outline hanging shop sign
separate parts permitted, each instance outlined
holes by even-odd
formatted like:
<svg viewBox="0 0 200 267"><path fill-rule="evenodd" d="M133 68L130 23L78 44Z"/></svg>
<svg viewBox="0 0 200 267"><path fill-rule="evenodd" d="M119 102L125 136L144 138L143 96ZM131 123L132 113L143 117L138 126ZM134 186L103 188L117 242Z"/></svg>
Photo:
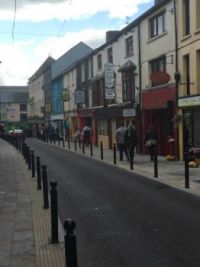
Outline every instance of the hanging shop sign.
<svg viewBox="0 0 200 267"><path fill-rule="evenodd" d="M65 103L66 102L70 100L69 89L63 89L62 92L62 99Z"/></svg>
<svg viewBox="0 0 200 267"><path fill-rule="evenodd" d="M155 84L159 85L161 84L165 84L169 82L171 78L169 74L165 72L161 71L156 71L158 72L153 72L150 76L150 80Z"/></svg>
<svg viewBox="0 0 200 267"><path fill-rule="evenodd" d="M114 79L114 68L113 64L108 62L109 63L104 64L104 71L105 87L105 99L113 99L115 98L114 83L115 82Z"/></svg>
<svg viewBox="0 0 200 267"><path fill-rule="evenodd" d="M76 90L75 93L75 104L85 104L85 90Z"/></svg>

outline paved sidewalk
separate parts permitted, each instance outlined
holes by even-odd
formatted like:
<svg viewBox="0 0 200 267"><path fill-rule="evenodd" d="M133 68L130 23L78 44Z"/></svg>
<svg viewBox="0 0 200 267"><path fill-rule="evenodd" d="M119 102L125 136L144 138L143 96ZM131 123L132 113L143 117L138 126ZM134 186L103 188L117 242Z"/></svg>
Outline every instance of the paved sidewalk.
<svg viewBox="0 0 200 267"><path fill-rule="evenodd" d="M107 163L126 170L133 172L169 185L176 188L184 191L190 193L200 196L200 167L196 168L189 168L189 172L190 176L189 180L190 188L185 188L185 176L184 161L167 161L164 157L158 156L158 178L154 178L154 163L150 161L149 155L145 155L137 154L135 155L134 164L134 169L130 171L130 164L126 160L122 161L119 161L119 154L117 150L117 163L114 165L113 160L113 150L103 148L103 161ZM77 149L75 152L75 144L71 141L70 143L66 142L64 149L71 151L75 153L79 153L85 156L91 157L90 147L86 146L83 153L82 149L77 143ZM93 146L93 158L101 161L101 153L99 147ZM63 148L63 143L56 142L56 146Z"/></svg>
<svg viewBox="0 0 200 267"><path fill-rule="evenodd" d="M11 145L0 139L0 219L0 267L31 267L35 266L40 267L65 267L64 252L64 245L63 241L64 233L61 227L60 244L50 244L51 231L50 226L50 209L44 211L43 207L42 192L36 189L36 179L31 177L31 173L28 169L23 158L17 150Z"/></svg>

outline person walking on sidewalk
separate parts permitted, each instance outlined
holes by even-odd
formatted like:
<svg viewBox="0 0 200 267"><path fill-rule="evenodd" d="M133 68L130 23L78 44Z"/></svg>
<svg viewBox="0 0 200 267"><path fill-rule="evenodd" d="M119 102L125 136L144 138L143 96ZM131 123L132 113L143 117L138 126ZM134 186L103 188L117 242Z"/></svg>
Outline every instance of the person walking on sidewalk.
<svg viewBox="0 0 200 267"><path fill-rule="evenodd" d="M129 159L129 155L128 157L127 149L125 143L125 136L126 128L124 127L124 123L122 122L120 126L116 131L116 137L117 147L119 151L119 157L121 162L123 159L123 154L124 152L128 161Z"/></svg>
<svg viewBox="0 0 200 267"><path fill-rule="evenodd" d="M125 144L128 150L129 156L129 160L133 162L134 158L135 150L135 148L138 143L138 138L137 133L135 127L132 122L133 121L130 121L127 129L125 133Z"/></svg>
<svg viewBox="0 0 200 267"><path fill-rule="evenodd" d="M155 149L157 145L158 139L157 133L154 131L153 127L149 127L149 128L146 134L145 139L145 144L148 149L150 156L150 160L153 161L154 157L154 155Z"/></svg>

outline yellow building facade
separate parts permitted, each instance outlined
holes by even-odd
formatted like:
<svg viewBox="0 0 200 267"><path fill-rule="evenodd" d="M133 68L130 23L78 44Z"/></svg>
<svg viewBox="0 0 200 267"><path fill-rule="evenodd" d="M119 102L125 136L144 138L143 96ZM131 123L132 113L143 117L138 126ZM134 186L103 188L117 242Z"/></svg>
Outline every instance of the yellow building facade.
<svg viewBox="0 0 200 267"><path fill-rule="evenodd" d="M178 70L180 77L177 90L177 95L178 97L177 102L178 106L177 121L179 136L179 155L180 159L183 159L183 156L186 146L189 145L193 147L200 147L200 0L177 0L176 3L177 16L178 48Z"/></svg>

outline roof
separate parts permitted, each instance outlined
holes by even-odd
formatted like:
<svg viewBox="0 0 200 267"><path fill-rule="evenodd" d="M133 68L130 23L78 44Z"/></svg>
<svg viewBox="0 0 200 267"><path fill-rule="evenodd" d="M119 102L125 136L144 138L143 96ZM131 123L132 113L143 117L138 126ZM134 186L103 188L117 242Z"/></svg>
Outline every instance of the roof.
<svg viewBox="0 0 200 267"><path fill-rule="evenodd" d="M26 86L0 86L0 103L27 103L28 101L28 87Z"/></svg>
<svg viewBox="0 0 200 267"><path fill-rule="evenodd" d="M83 58L88 55L94 50L85 44L86 43L80 42L75 46L73 47L58 59L52 64L52 80L55 79L65 72L69 67L80 59Z"/></svg>
<svg viewBox="0 0 200 267"><path fill-rule="evenodd" d="M42 64L34 74L29 78L29 82L33 81L39 77L37 76L40 76L54 61L55 63L55 59L51 58L53 57L48 57Z"/></svg>

